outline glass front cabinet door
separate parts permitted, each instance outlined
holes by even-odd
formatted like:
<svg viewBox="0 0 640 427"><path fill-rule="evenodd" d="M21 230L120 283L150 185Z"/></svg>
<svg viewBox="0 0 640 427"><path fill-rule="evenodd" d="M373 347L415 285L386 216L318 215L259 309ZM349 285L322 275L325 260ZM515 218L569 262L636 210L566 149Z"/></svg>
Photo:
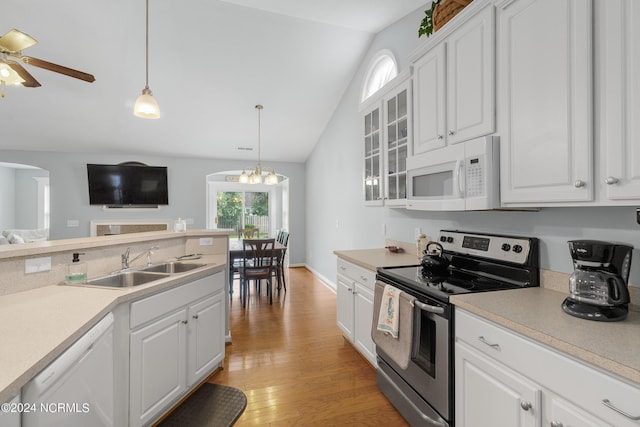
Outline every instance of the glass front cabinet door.
<svg viewBox="0 0 640 427"><path fill-rule="evenodd" d="M411 96L411 81L407 80L392 91L384 98L385 116L385 133L384 146L386 156L385 179L385 204L389 206L406 206L406 160L408 156L411 138L410 132L412 128L410 107L412 103Z"/></svg>
<svg viewBox="0 0 640 427"><path fill-rule="evenodd" d="M364 177L363 181L364 187L364 197L365 205L382 205L383 201L382 184L382 156L381 137L382 133L381 120L381 108L378 102L371 107L363 112L364 120Z"/></svg>

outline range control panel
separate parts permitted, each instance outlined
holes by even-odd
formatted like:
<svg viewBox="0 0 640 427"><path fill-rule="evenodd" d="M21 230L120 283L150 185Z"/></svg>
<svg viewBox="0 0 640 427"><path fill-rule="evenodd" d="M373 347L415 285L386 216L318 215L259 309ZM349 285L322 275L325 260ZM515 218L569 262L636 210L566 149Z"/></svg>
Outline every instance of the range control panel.
<svg viewBox="0 0 640 427"><path fill-rule="evenodd" d="M481 234L477 234L455 231L449 231L441 230L438 240L446 252L453 252L486 258L494 260L522 264L526 264L531 247L530 240L526 238Z"/></svg>

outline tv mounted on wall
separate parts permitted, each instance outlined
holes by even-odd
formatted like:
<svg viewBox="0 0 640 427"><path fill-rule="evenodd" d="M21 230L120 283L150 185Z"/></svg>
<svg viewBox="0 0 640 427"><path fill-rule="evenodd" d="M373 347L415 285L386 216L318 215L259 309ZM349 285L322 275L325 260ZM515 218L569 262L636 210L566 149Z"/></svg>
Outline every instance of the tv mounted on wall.
<svg viewBox="0 0 640 427"><path fill-rule="evenodd" d="M105 205L111 207L140 207L164 205L168 205L168 184L166 167L149 166L135 162L130 162L116 165L87 164L89 195L90 205Z"/></svg>

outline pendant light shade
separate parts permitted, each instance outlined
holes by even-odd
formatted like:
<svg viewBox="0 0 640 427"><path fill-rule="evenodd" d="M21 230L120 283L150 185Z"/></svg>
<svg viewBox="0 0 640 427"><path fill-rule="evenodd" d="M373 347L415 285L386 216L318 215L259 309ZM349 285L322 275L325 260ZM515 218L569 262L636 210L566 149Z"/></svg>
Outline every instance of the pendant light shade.
<svg viewBox="0 0 640 427"><path fill-rule="evenodd" d="M138 117L152 119L156 119L160 117L160 112L158 104L152 93L148 87L145 87L142 92L142 93L137 99L134 108L134 115Z"/></svg>
<svg viewBox="0 0 640 427"><path fill-rule="evenodd" d="M149 66L149 0L146 0L146 75L145 86L141 94L137 99L134 108L134 115L138 117L150 119L156 119L160 117L160 111L159 106L150 89L148 84Z"/></svg>

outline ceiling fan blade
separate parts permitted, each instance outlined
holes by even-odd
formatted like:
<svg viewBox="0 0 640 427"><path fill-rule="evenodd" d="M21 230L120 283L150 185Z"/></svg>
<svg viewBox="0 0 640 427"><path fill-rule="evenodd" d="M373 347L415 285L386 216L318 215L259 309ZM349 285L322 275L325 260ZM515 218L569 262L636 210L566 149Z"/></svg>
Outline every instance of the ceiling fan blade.
<svg viewBox="0 0 640 427"><path fill-rule="evenodd" d="M43 60L27 56L23 56L19 58L27 64L65 75L85 81L90 83L95 81L95 77L93 75L80 71L66 67Z"/></svg>
<svg viewBox="0 0 640 427"><path fill-rule="evenodd" d="M36 40L27 34L20 31L16 29L12 29L1 37L0 38L0 50L7 53L15 53L34 45L38 42Z"/></svg>
<svg viewBox="0 0 640 427"><path fill-rule="evenodd" d="M41 85L28 71L17 62L8 60L5 62L25 81L21 84L26 87L40 87Z"/></svg>

